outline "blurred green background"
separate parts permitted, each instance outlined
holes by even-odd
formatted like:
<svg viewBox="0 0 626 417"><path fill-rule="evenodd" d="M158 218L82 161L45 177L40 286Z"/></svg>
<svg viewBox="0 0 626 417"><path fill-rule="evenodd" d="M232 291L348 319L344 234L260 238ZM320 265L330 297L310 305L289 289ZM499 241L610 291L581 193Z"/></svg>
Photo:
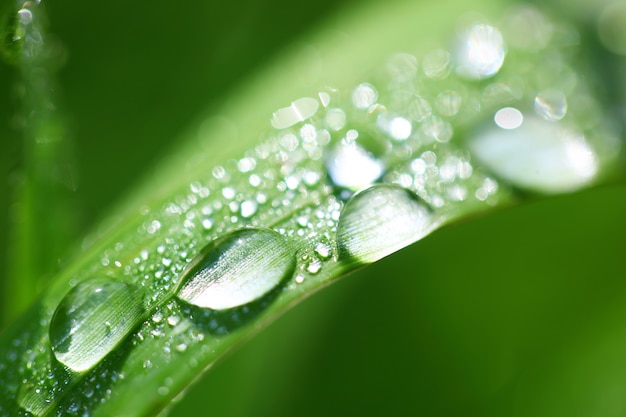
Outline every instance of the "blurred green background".
<svg viewBox="0 0 626 417"><path fill-rule="evenodd" d="M173 415L270 416L370 415L493 416L626 416L626 259L623 242L626 230L626 187L611 186L571 195L541 200L438 231L430 237L323 290L300 305L212 370L173 410ZM221 4L213 2L83 2L59 0L47 4L51 32L60 44L57 96L68 122L79 186L72 196L77 239L81 238L177 144L173 139L208 110L219 112L220 101L236 86L273 61L330 16L357 3L322 0L305 4L274 0ZM18 106L16 72L0 63L0 127L2 179L0 215L2 281L6 281L11 198L10 187L20 169L22 145L13 125ZM48 248L62 260L72 249ZM12 295L2 291L3 301Z"/></svg>

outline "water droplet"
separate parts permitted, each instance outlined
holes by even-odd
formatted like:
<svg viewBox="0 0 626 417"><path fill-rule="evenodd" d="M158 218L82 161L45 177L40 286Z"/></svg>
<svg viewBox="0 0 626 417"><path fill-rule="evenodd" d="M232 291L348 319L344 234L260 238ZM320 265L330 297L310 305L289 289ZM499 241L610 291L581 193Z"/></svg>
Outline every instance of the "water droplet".
<svg viewBox="0 0 626 417"><path fill-rule="evenodd" d="M567 111L567 101L565 95L560 91L551 89L543 91L536 96L534 102L534 107L537 114L549 121L559 121L564 117Z"/></svg>
<svg viewBox="0 0 626 417"><path fill-rule="evenodd" d="M432 107L430 103L422 97L417 96L409 103L408 108L409 115L415 122L421 122L432 115Z"/></svg>
<svg viewBox="0 0 626 417"><path fill-rule="evenodd" d="M436 101L436 107L440 114L444 116L450 117L456 115L460 108L462 101L462 96L458 93L451 90L447 90L442 92L437 96Z"/></svg>
<svg viewBox="0 0 626 417"><path fill-rule="evenodd" d="M344 128L346 123L346 116L345 112L341 109L337 108L332 108L334 109L329 109L326 115L326 122L329 128L335 131L340 130Z"/></svg>
<svg viewBox="0 0 626 417"><path fill-rule="evenodd" d="M211 242L190 265L183 275L182 287L177 295L179 299L202 308L217 310L227 309L241 306L257 300L279 285L283 280L291 275L295 268L294 252L285 237L269 229L255 228L246 228L229 233Z"/></svg>
<svg viewBox="0 0 626 417"><path fill-rule="evenodd" d="M326 167L333 183L340 187L343 187L355 190L371 184L381 176L384 170L382 162L377 159L354 141L343 140L330 150L326 162Z"/></svg>
<svg viewBox="0 0 626 417"><path fill-rule="evenodd" d="M462 41L456 52L456 59L458 63L457 72L462 76L471 79L482 79L495 75L500 69L504 61L505 53L505 46L502 36L498 30L491 26L483 24L478 24L471 27L462 37Z"/></svg>
<svg viewBox="0 0 626 417"><path fill-rule="evenodd" d="M405 53L396 53L387 64L387 68L392 78L396 82L406 82L416 77L418 65L415 56Z"/></svg>
<svg viewBox="0 0 626 417"><path fill-rule="evenodd" d="M308 264L306 270L311 274L317 274L322 268L322 262L318 259L312 259Z"/></svg>
<svg viewBox="0 0 626 417"><path fill-rule="evenodd" d="M258 203L256 201L252 200L247 200L242 202L240 207L241 215L244 218L249 218L253 216L256 212L258 207Z"/></svg>
<svg viewBox="0 0 626 417"><path fill-rule="evenodd" d="M312 98L304 97L293 101L289 107L282 108L273 113L271 121L272 126L277 129L284 129L306 120L313 116L317 111L319 106L319 102Z"/></svg>
<svg viewBox="0 0 626 417"><path fill-rule="evenodd" d="M342 211L338 226L337 239L340 259L355 258L359 261L367 263L376 261L408 245L421 239L433 230L437 224L427 206L411 192L398 186L390 185L376 185L354 195L348 202Z"/></svg>
<svg viewBox="0 0 626 417"><path fill-rule="evenodd" d="M352 101L354 105L357 109L367 110L376 103L378 98L378 94L374 86L368 83L363 83L358 86L355 89L352 96Z"/></svg>
<svg viewBox="0 0 626 417"><path fill-rule="evenodd" d="M22 25L27 25L31 23L33 19L33 16L32 11L26 8L22 8L17 12L19 21Z"/></svg>
<svg viewBox="0 0 626 417"><path fill-rule="evenodd" d="M431 116L423 122L422 127L423 131L426 135L439 142L448 142L452 138L453 134L453 129L451 125L447 122L435 116Z"/></svg>
<svg viewBox="0 0 626 417"><path fill-rule="evenodd" d="M505 18L502 28L504 29L507 41L511 46L531 51L538 51L546 47L549 43L553 34L553 27L549 20L533 6L527 4L515 5Z"/></svg>
<svg viewBox="0 0 626 417"><path fill-rule="evenodd" d="M314 250L317 255L324 259L326 259L330 257L332 253L332 249L330 245L328 243L324 242L319 242L315 244Z"/></svg>
<svg viewBox="0 0 626 417"><path fill-rule="evenodd" d="M494 117L494 121L500 128L509 130L518 128L523 122L524 118L522 113L518 109L510 107L506 107L497 111Z"/></svg>
<svg viewBox="0 0 626 417"><path fill-rule="evenodd" d="M412 127L411 122L406 119L402 117L394 116L390 115L387 113L382 113L377 119L377 123L381 128L384 131L391 136L391 138L398 141L403 141L410 137L412 131Z"/></svg>
<svg viewBox="0 0 626 417"><path fill-rule="evenodd" d="M81 372L91 369L120 343L144 317L144 308L140 291L132 285L107 278L94 278L79 284L67 293L55 311L50 324L49 334L53 352L58 361L74 371Z"/></svg>
<svg viewBox="0 0 626 417"><path fill-rule="evenodd" d="M451 57L448 51L442 49L438 49L428 53L424 58L422 63L424 74L428 77L434 79L444 79L450 74L450 67Z"/></svg>
<svg viewBox="0 0 626 417"><path fill-rule="evenodd" d="M600 39L606 48L612 52L619 55L626 55L626 4L622 1L616 1L609 4L602 12L598 21L598 31Z"/></svg>
<svg viewBox="0 0 626 417"><path fill-rule="evenodd" d="M479 132L468 144L475 157L479 159L497 175L520 187L546 193L566 192L575 190L587 184L597 174L598 164L596 155L580 132L533 116L526 116L518 128L506 129L494 126Z"/></svg>

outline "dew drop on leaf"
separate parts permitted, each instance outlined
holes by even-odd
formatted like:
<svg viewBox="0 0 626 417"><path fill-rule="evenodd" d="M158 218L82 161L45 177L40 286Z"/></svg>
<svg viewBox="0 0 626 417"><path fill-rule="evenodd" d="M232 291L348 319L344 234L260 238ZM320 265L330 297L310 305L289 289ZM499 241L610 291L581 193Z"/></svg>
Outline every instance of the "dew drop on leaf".
<svg viewBox="0 0 626 417"><path fill-rule="evenodd" d="M340 216L337 233L337 242L340 259L354 258L361 262L369 263L376 261L422 238L432 231L438 224L428 207L416 196L411 192L401 187L393 185L376 185L354 195L347 203Z"/></svg>
<svg viewBox="0 0 626 417"><path fill-rule="evenodd" d="M179 299L198 307L219 310L234 308L250 303L261 298L275 288L293 273L296 264L294 251L285 237L269 229L257 228L245 228L227 234L208 244L184 274L181 288L177 295Z"/></svg>
<svg viewBox="0 0 626 417"><path fill-rule="evenodd" d="M471 138L468 145L474 156L486 165L494 174L518 187L544 193L555 193L573 191L582 187L594 178L598 170L598 159L596 153L587 142L583 134L573 128L541 119L536 116L521 117L521 112L519 120L510 125L496 118L496 123L480 131Z"/></svg>
<svg viewBox="0 0 626 417"><path fill-rule="evenodd" d="M90 279L79 284L67 293L55 311L50 324L49 334L53 353L59 362L76 372L87 371L97 364L121 342L144 317L145 311L140 291L130 284L104 277Z"/></svg>

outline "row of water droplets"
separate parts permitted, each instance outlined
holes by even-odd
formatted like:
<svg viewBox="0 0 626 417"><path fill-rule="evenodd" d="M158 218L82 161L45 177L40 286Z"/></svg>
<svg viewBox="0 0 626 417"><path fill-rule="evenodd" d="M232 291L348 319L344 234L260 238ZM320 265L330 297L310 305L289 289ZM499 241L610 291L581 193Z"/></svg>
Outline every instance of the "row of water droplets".
<svg viewBox="0 0 626 417"><path fill-rule="evenodd" d="M182 354L191 368L202 367L201 355L208 355L218 341L259 314L277 297L303 290L331 277L332 266L373 262L420 239L449 219L510 200L513 187L542 192L569 191L583 186L596 177L601 162L597 149L610 150L614 143L605 139L603 121L590 90L568 63L567 51L576 41L576 32L555 24L534 8L524 6L503 17L502 30L476 17L465 23L451 49L437 48L420 57L407 53L397 53L377 72L350 90L327 88L275 111L265 140L245 155L213 169L159 209L140 208L142 219L132 240L120 241L103 251L100 261L79 277L49 319L43 320L55 360L47 350L38 349L20 362L20 378L31 380L20 393L20 402L25 411L39 416L54 406L59 413L88 414L94 402L107 402L112 371L118 381L125 377L109 356L122 342L129 350L141 350L143 346L161 346L160 353L141 359L147 378ZM60 399L65 388L82 378L81 386L94 394ZM173 378L165 378L157 393L167 395L177 388ZM29 336L25 334L15 345L26 344Z"/></svg>

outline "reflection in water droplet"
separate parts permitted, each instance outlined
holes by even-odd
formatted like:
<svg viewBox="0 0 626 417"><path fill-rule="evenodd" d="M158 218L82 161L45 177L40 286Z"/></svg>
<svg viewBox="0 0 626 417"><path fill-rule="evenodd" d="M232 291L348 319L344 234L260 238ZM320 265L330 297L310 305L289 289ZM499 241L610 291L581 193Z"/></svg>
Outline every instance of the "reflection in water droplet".
<svg viewBox="0 0 626 417"><path fill-rule="evenodd" d="M411 192L401 187L389 185L376 185L354 195L348 202L341 213L337 233L337 241L340 259L354 258L361 262L369 263L380 259L422 238L432 231L437 225L429 209Z"/></svg>
<svg viewBox="0 0 626 417"><path fill-rule="evenodd" d="M319 106L319 102L312 98L304 97L293 101L289 107L278 109L273 115L271 121L272 126L277 129L283 129L294 125L299 122L305 121L316 113Z"/></svg>
<svg viewBox="0 0 626 417"><path fill-rule="evenodd" d="M496 174L520 187L546 193L552 193L572 191L584 186L596 175L598 168L596 155L580 132L566 128L557 123L552 123L539 118L527 116L518 128L507 130L494 126L481 131L469 142L469 146L474 155Z"/></svg>
<svg viewBox="0 0 626 417"><path fill-rule="evenodd" d="M536 113L548 121L557 121L562 119L565 115L567 111L567 101L565 96L561 91L555 90L544 90L535 97L534 106Z"/></svg>
<svg viewBox="0 0 626 417"><path fill-rule="evenodd" d="M99 362L121 342L144 317L144 309L141 294L138 289L129 284L107 278L94 278L79 284L65 296L55 311L50 326L49 333L52 349L57 360L74 371L81 372L89 370Z"/></svg>
<svg viewBox="0 0 626 417"><path fill-rule="evenodd" d="M479 24L473 26L470 30L463 35L461 43L456 52L456 59L458 63L457 71L461 76L472 79L482 79L492 76L498 72L503 64L505 55L505 46L502 36L498 30L491 26L483 24Z"/></svg>
<svg viewBox="0 0 626 417"><path fill-rule="evenodd" d="M253 228L246 228L229 233L210 243L183 274L182 286L177 295L179 299L202 308L217 310L228 309L245 305L264 296L292 274L295 268L295 258L293 250L285 237L269 229Z"/></svg>
<svg viewBox="0 0 626 417"><path fill-rule="evenodd" d="M337 186L355 190L371 184L377 180L383 174L384 166L381 162L354 141L344 139L335 146L329 153L326 160L326 167L331 180Z"/></svg>

